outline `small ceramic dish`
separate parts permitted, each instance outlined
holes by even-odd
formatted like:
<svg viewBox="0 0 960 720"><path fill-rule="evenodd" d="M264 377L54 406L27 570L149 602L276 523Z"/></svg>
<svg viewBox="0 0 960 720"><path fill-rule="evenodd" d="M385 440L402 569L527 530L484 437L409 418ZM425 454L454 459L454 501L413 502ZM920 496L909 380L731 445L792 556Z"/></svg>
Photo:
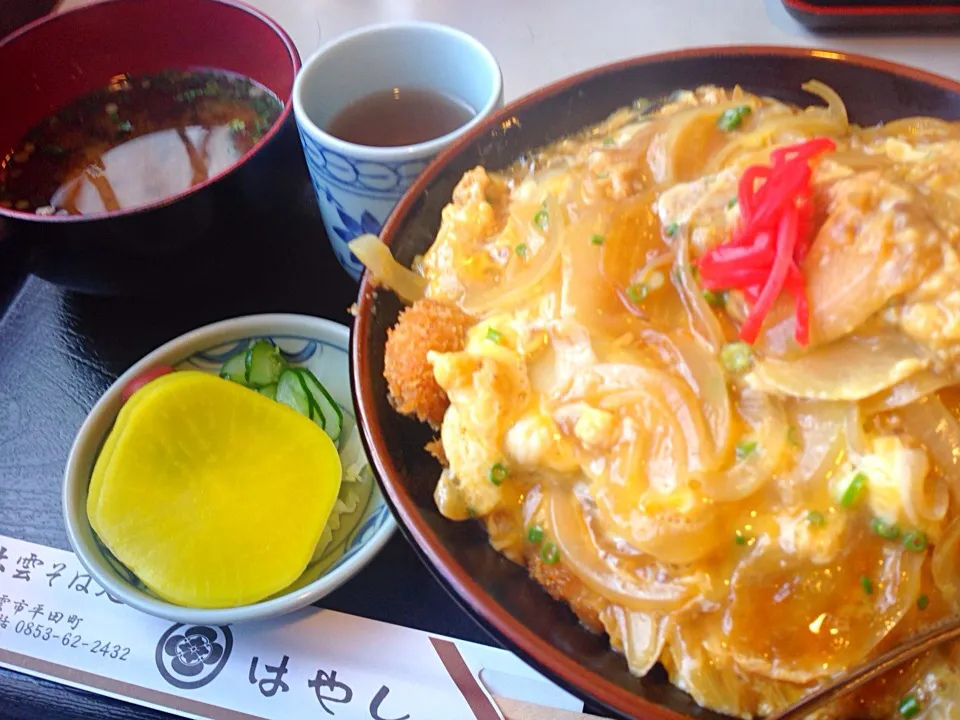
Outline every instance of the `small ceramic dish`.
<svg viewBox="0 0 960 720"><path fill-rule="evenodd" d="M86 569L110 594L128 605L149 614L182 623L221 625L282 615L309 604L332 592L366 565L389 539L396 525L368 467L363 471L360 482L342 484L339 497L347 508L327 526L333 537L325 535L302 576L284 591L257 603L234 608L202 609L176 605L158 597L114 557L99 540L88 522L86 503L90 477L95 461L122 405L121 392L130 381L148 369L160 365L217 373L227 358L261 338L273 340L290 366L309 368L325 386L343 411L344 419L341 447L345 447L356 430L350 387L348 362L349 330L344 326L322 319L296 315L274 314L242 317L212 324L176 338L144 357L120 377L98 401L81 426L68 457L63 488L63 508L69 543Z"/></svg>

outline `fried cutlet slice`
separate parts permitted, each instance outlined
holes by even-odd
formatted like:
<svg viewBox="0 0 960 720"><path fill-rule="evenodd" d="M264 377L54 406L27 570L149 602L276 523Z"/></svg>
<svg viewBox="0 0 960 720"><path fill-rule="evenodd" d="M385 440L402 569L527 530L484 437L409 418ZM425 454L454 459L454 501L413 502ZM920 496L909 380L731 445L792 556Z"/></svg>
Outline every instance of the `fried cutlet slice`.
<svg viewBox="0 0 960 720"><path fill-rule="evenodd" d="M427 359L428 351L455 352L462 350L465 344L467 330L475 321L455 305L427 298L418 301L401 313L395 326L389 330L386 343L384 376L387 381L391 401L397 412L413 416L437 429L441 424L450 400L434 378L433 370Z"/></svg>

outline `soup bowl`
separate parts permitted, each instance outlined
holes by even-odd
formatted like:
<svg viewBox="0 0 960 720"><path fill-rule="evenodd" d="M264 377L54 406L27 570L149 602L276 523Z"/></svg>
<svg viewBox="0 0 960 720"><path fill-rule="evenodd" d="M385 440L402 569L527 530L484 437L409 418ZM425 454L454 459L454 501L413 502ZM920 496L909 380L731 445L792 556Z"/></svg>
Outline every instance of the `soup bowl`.
<svg viewBox="0 0 960 720"><path fill-rule="evenodd" d="M18 145L32 127L77 98L108 86L116 76L155 73L171 69L213 68L247 76L275 94L284 105L281 115L254 146L231 166L180 193L146 205L97 214L43 216L13 208L0 208L0 242L23 243L31 272L60 285L89 293L114 294L152 290L202 277L219 257L238 254L237 244L250 240L251 219L269 217L269 211L305 182L305 169L292 116L291 92L300 61L295 45L279 25L258 11L233 0L108 0L37 20L0 41L0 67L18 70L5 73L0 89L0 152L6 153Z"/></svg>
<svg viewBox="0 0 960 720"><path fill-rule="evenodd" d="M588 632L566 606L553 600L523 569L493 550L478 523L449 521L438 512L433 495L441 467L423 447L432 437L428 427L397 413L391 406L384 377L384 350L388 329L395 324L402 305L393 293L377 289L367 272L361 286L352 341L352 382L363 435L374 469L404 533L439 580L483 626L523 658L580 695L592 698L621 717L649 720L677 720L684 717L719 718L667 681L666 673L658 665L644 678L633 677L623 657L610 649L607 639ZM813 77L832 86L843 97L853 122L866 125L902 116L927 115L960 120L960 83L879 60L818 50L765 47L725 47L687 50L624 61L563 80L508 105L436 158L403 198L384 227L381 237L402 264L409 266L430 247L440 225L442 211L462 175L479 164L493 170L506 168L522 155L600 121L640 97L661 98L678 89L714 84L729 87L739 83L745 90L790 102L810 104L799 87Z"/></svg>

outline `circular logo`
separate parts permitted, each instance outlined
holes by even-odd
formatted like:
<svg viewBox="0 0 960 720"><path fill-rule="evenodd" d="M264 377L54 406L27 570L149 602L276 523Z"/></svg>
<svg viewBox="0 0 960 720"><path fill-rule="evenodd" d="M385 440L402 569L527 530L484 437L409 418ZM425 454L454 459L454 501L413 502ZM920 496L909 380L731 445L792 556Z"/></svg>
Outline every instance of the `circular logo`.
<svg viewBox="0 0 960 720"><path fill-rule="evenodd" d="M169 684L181 689L197 689L210 683L222 670L229 658L232 649L233 639L230 627L174 624L162 635L157 645L155 657L157 667L161 675Z"/></svg>

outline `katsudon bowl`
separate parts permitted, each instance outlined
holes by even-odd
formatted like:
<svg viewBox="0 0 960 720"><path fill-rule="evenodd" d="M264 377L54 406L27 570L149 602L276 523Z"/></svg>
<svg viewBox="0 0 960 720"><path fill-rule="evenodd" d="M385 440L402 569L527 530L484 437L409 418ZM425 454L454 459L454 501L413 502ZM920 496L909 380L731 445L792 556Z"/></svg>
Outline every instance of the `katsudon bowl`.
<svg viewBox="0 0 960 720"><path fill-rule="evenodd" d="M565 605L554 601L525 571L489 546L486 531L476 522L452 522L439 513L433 495L442 466L423 447L433 436L428 427L397 413L388 398L383 359L388 329L394 325L403 306L393 292L377 287L368 273L363 277L352 338L352 383L364 440L377 476L407 538L440 581L482 626L528 661L564 685L623 717L674 720L685 717L718 718L717 714L698 706L691 697L669 683L662 667L656 666L642 679L631 674L623 657L611 649L607 639L587 631ZM811 104L799 87L813 77L834 88L844 100L852 121L863 126L913 114L960 120L960 83L875 59L823 51L769 47L726 47L687 50L628 60L565 79L510 104L442 153L425 171L399 204L380 235L399 262L408 267L431 246L440 225L442 212L463 174L479 165L492 170L504 169L523 155L601 121L641 97L655 99L706 84L730 87L739 84L747 91L798 104Z"/></svg>
<svg viewBox="0 0 960 720"><path fill-rule="evenodd" d="M292 86L301 61L293 41L276 22L253 8L231 0L106 0L42 18L0 40L0 67L8 69L0 86L0 186L12 186L12 173L25 172L14 149L26 149L23 138L40 123L57 122L57 113L85 95L124 83L139 93L133 80L171 71L213 69L248 78L277 98L282 106L276 119L232 149L230 163L210 163L187 184L181 173L145 200L116 203L123 209L91 210L89 214L39 214L16 192L0 206L0 242L22 243L29 258L29 270L50 281L78 291L99 294L122 294L164 289L185 281L209 279L211 264L221 267L226 259L243 257L246 242L252 255L260 250L247 230L253 220L267 220L308 182L292 115ZM135 170L145 161L146 152L129 153L143 138L121 117L128 108L103 102L106 113L113 109L120 131L131 130L136 137L103 154L104 177L118 165L117 197L133 187L149 187L175 160L177 168L195 167L196 156L186 146L154 151L148 175ZM27 162L63 155L65 144L38 142ZM74 132L95 122L81 111L58 122ZM121 106L129 94L116 96ZM180 103L196 100L177 96ZM184 138L193 130L183 127Z"/></svg>

